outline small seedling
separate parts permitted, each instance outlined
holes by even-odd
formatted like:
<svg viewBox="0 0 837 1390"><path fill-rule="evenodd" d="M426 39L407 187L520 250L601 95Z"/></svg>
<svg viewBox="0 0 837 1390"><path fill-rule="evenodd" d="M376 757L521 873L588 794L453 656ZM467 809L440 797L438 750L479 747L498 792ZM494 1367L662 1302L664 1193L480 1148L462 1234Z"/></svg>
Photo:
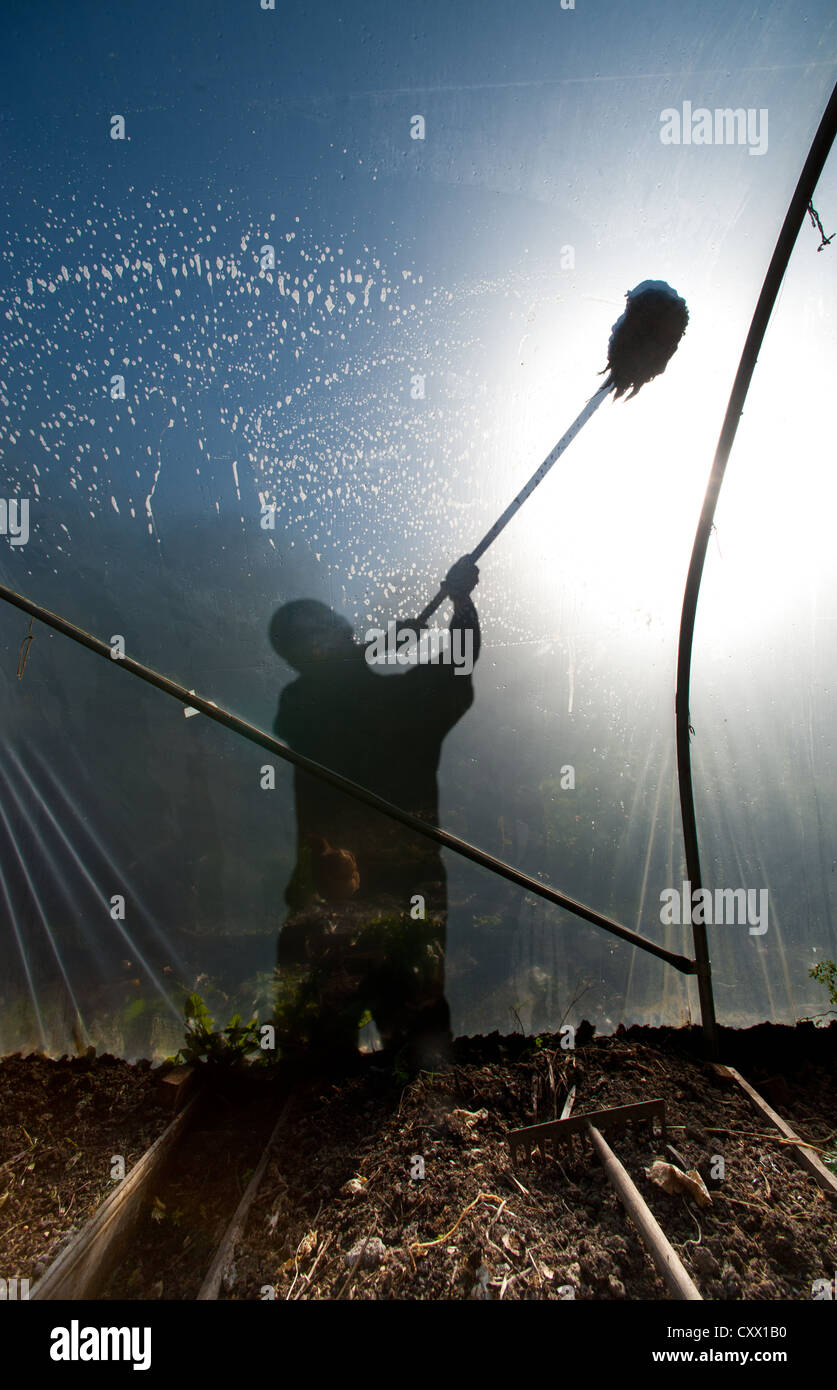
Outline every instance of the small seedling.
<svg viewBox="0 0 837 1390"><path fill-rule="evenodd" d="M213 1020L201 996L192 992L187 998L184 1005L184 1015L187 1027L185 1043L173 1060L177 1062L203 1062L214 1067L242 1066L251 1055L262 1057L257 1016L253 1017L247 1024L242 1024L240 1013L234 1015L224 1029L215 1030Z"/></svg>
<svg viewBox="0 0 837 1390"><path fill-rule="evenodd" d="M837 963L830 960L824 960L815 967L809 970L809 976L827 987L831 1005L837 1005Z"/></svg>

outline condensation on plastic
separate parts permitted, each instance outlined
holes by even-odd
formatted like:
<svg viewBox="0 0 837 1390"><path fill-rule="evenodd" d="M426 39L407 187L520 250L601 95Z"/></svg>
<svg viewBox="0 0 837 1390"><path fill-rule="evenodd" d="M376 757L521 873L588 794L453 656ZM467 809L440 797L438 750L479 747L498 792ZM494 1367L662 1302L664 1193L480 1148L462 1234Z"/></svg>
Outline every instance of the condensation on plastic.
<svg viewBox="0 0 837 1390"><path fill-rule="evenodd" d="M661 893L684 880L674 749L674 677L680 604L697 517L735 369L776 236L831 85L835 22L828 8L770 5L748 18L713 0L695 16L655 6L434 6L421 14L362 4L315 18L302 8L230 14L206 4L199 33L179 10L123 4L100 31L74 35L56 7L53 52L36 43L33 18L19 18L9 54L29 54L8 75L0 294L0 425L5 497L29 500L27 543L0 535L0 578L6 583L267 730L290 672L270 650L266 626L280 602L316 597L348 616L358 634L423 607L449 564L476 542L593 393L626 291L644 279L666 279L689 303L690 327L667 371L630 402L607 402L483 561L476 597L484 631L473 706L445 741L439 777L443 825L675 950L691 953L688 927L661 923ZM22 680L15 674L28 620L0 604L3 729L0 756L0 1052L37 1046L57 1053L92 1042L128 1056L162 1055L179 1045L183 988L202 991L219 1015L265 1010L295 843L291 769L278 764L275 791L260 788L266 754L36 623ZM835 256L805 224L770 327L724 484L698 612L691 709L698 825L707 887L769 891L768 931L714 923L709 933L720 1022L790 1021L828 1007L809 968L836 955L835 702L837 698L833 443ZM598 1025L699 1021L695 984L660 962L450 855L447 978L455 1032L541 1030L586 1016ZM686 104L753 111L750 145L663 144L660 113ZM837 218L834 158L817 189L827 233ZM126 115L128 141L108 138L114 113Z"/></svg>

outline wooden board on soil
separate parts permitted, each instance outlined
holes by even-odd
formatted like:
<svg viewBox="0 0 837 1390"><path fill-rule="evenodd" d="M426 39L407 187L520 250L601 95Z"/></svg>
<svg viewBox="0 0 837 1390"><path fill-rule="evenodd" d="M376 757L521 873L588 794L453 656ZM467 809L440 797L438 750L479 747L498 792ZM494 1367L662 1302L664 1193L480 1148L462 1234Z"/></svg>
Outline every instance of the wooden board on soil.
<svg viewBox="0 0 837 1390"><path fill-rule="evenodd" d="M590 1150L579 1146L553 1158L513 1166L506 1137L510 1129L555 1117L567 1088L577 1086L575 1113L659 1097L666 1101L669 1144L705 1179L712 1201L707 1207L662 1191L645 1173L654 1160L674 1161L659 1139L631 1128L609 1138L705 1299L811 1300L813 1280L827 1278L837 1265L837 1210L737 1086L719 1079L708 1064L682 1050L670 1029L623 1032L565 1052L557 1039L462 1039L455 1069L405 1084L374 1065L341 1082L324 1083L299 1100L271 1158L223 1296L238 1299L543 1299L663 1299L667 1293ZM834 1143L837 1085L832 1062L793 1057L785 1045L786 1114L799 1135L825 1149Z"/></svg>
<svg viewBox="0 0 837 1390"><path fill-rule="evenodd" d="M38 1279L114 1187L112 1159L122 1155L127 1173L171 1121L171 1110L160 1102L156 1075L147 1062L133 1065L109 1055L53 1060L36 1053L25 1057L17 1054L0 1059L0 1245L4 1277Z"/></svg>
<svg viewBox="0 0 837 1390"><path fill-rule="evenodd" d="M798 1165L788 1145L741 1090L700 1058L698 1030L633 1028L599 1040L581 1026L573 1050L563 1051L557 1038L491 1037L457 1040L454 1068L407 1083L377 1056L359 1059L357 1073L300 1084L229 1266L222 1299L662 1299L666 1292L590 1150L581 1146L514 1166L507 1143L510 1130L555 1118L568 1088L576 1087L575 1114L659 1097L667 1103L668 1139L685 1167L699 1170L713 1199L707 1207L660 1190L645 1173L655 1159L679 1161L657 1136L631 1128L608 1137L705 1299L810 1300L814 1280L830 1278L837 1263L837 1206ZM36 1278L112 1189L111 1157L122 1153L129 1171L172 1119L149 1066L108 1058L53 1061L37 1055L0 1060L0 1234L7 1276ZM147 1201L137 1236L104 1297L195 1299L234 1209L258 1161L284 1095L255 1076L222 1084L206 1117ZM828 1029L765 1025L746 1031L721 1030L723 1058L752 1082L800 1136L833 1163L837 1117L837 1024Z"/></svg>
<svg viewBox="0 0 837 1390"><path fill-rule="evenodd" d="M225 1232L274 1127L281 1094L272 1084L236 1086L234 1077L203 1095L199 1116L176 1149L159 1184L150 1192L128 1253L99 1296L105 1300L163 1299L186 1300L196 1299Z"/></svg>

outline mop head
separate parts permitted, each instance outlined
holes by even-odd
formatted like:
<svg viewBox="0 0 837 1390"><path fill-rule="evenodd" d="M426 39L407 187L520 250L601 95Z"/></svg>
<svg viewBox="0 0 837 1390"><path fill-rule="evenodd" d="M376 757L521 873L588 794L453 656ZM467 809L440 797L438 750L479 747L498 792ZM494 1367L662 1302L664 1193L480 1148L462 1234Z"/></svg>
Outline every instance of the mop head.
<svg viewBox="0 0 837 1390"><path fill-rule="evenodd" d="M663 372L685 331L688 321L688 310L685 302L666 282L646 281L627 293L627 308L613 327L608 346L608 379L605 385L615 387L615 396L620 397L631 387L630 396L636 395L642 386Z"/></svg>

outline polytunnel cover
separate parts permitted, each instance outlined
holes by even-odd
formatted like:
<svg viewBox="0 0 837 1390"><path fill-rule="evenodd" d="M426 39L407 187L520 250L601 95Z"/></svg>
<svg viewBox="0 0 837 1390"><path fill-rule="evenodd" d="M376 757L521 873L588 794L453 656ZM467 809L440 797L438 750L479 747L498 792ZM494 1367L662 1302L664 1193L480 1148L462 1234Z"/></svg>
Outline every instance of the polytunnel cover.
<svg viewBox="0 0 837 1390"><path fill-rule="evenodd" d="M370 956L353 1023L386 1035L399 1006L449 1008L453 1033L553 1029L586 1016L597 1026L700 1021L695 978L315 781L298 783L290 765L117 667L125 654L670 951L692 957L674 741L675 663L683 591L700 506L738 360L774 244L834 80L835 18L825 1L739 10L712 0L693 12L658 4L319 5L175 6L129 0L117 7L10 6L5 47L0 312L0 583L110 644L109 662L7 603L0 604L2 713L0 1052L34 1046L58 1053L92 1043L129 1057L167 1055L181 1042L183 993L198 991L219 1014L264 1017L305 963ZM837 955L833 403L835 254L811 218L801 229L753 381L716 513L698 611L690 709L698 834L706 889L730 893L738 916L707 925L720 1022L792 1021L826 1007L810 968ZM627 292L648 280L666 282L688 304L688 329L665 370L630 401L609 397L479 563L479 648L452 632L448 661L376 667L348 649L422 610L453 563L470 552L596 391ZM815 193L825 237L837 226L837 180L832 157ZM430 621L435 632L452 621L450 601Z"/></svg>

